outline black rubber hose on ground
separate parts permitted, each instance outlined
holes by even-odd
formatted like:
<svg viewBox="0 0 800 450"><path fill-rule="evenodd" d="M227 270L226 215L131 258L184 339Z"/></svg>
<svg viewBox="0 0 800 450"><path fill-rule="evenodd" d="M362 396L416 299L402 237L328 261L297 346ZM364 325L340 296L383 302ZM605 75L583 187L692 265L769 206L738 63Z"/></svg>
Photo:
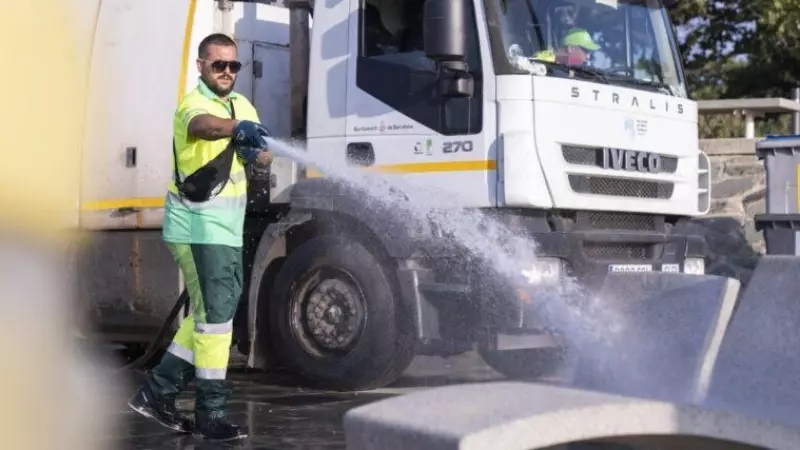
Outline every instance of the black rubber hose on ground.
<svg viewBox="0 0 800 450"><path fill-rule="evenodd" d="M146 364L156 355L160 348L161 342L166 335L172 323L180 312L182 308L189 306L189 296L187 290L184 289L178 298L170 313L161 327L155 338L148 346L147 350L143 355L124 367L117 369L116 373L130 372L138 369Z"/></svg>

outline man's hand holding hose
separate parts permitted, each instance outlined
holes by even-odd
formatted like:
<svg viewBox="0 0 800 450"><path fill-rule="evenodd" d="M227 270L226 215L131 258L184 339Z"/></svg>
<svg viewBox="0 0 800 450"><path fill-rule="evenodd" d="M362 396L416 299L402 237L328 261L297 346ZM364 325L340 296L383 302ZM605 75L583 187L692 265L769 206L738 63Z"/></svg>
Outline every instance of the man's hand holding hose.
<svg viewBox="0 0 800 450"><path fill-rule="evenodd" d="M233 137L237 153L241 159L248 163L260 167L266 167L272 162L273 156L271 151L267 149L267 141L264 139L270 135L266 128L255 122L243 120L238 122L233 131Z"/></svg>

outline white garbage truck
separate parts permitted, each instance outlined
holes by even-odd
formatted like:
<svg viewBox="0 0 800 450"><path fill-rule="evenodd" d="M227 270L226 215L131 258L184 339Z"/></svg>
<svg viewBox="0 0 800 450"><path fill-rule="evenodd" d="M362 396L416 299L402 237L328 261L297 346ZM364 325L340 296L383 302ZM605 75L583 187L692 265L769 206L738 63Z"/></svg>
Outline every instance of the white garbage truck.
<svg viewBox="0 0 800 450"><path fill-rule="evenodd" d="M95 10L85 136L80 227L89 235L81 265L82 294L94 331L106 339L131 346L149 339L180 289L179 273L160 240L163 198L172 167L170 142L172 115L179 97L196 84L195 58L198 41L214 31L235 36L243 66L235 88L251 99L274 137L300 142L312 157L359 166L436 191L456 193L460 208L482 211L536 243L537 268L545 284L569 276L591 289L612 272L664 271L704 274L704 238L680 233L683 222L708 211L710 202L709 158L698 149L697 106L689 97L674 31L663 0L327 0L321 1L101 0ZM368 389L396 381L416 355L450 356L477 349L490 366L507 375L542 375L558 365L563 352L538 321L536 307L513 298L485 265L431 227L419 229L364 200L363 193L278 157L268 173L252 171L246 233L246 287L235 323L235 342L254 368L282 367L314 385L332 389Z"/></svg>

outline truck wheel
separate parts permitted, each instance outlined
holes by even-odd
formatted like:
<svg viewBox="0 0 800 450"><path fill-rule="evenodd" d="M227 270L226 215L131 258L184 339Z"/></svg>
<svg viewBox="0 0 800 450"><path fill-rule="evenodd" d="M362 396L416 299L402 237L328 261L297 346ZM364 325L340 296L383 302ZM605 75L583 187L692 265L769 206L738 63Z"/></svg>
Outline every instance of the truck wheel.
<svg viewBox="0 0 800 450"><path fill-rule="evenodd" d="M564 365L565 361L564 350L559 347L539 348L515 350L495 350L479 349L479 353L485 362L493 369L511 378L538 378L556 374Z"/></svg>
<svg viewBox="0 0 800 450"><path fill-rule="evenodd" d="M340 390L363 390L386 386L401 376L414 357L415 334L412 326L407 325L403 318L408 316L401 306L402 299L396 294L394 279L383 262L369 251L356 239L345 236L324 235L309 239L289 254L275 280L269 302L269 319L274 348L280 362L316 387Z"/></svg>

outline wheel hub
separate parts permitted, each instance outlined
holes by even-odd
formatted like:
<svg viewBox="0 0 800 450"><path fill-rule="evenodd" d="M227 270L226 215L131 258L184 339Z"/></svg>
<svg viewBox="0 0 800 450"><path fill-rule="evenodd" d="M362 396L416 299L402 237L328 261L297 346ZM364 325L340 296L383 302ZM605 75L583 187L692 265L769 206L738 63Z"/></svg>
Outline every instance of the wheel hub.
<svg viewBox="0 0 800 450"><path fill-rule="evenodd" d="M325 351L339 351L346 350L356 339L359 333L364 316L361 295L357 288L350 283L337 278L328 278L320 282L308 293L306 305L303 312L307 328L314 342Z"/></svg>
<svg viewBox="0 0 800 450"><path fill-rule="evenodd" d="M340 322L343 313L340 307L336 306L331 306L326 312L326 319L331 323L337 324Z"/></svg>

